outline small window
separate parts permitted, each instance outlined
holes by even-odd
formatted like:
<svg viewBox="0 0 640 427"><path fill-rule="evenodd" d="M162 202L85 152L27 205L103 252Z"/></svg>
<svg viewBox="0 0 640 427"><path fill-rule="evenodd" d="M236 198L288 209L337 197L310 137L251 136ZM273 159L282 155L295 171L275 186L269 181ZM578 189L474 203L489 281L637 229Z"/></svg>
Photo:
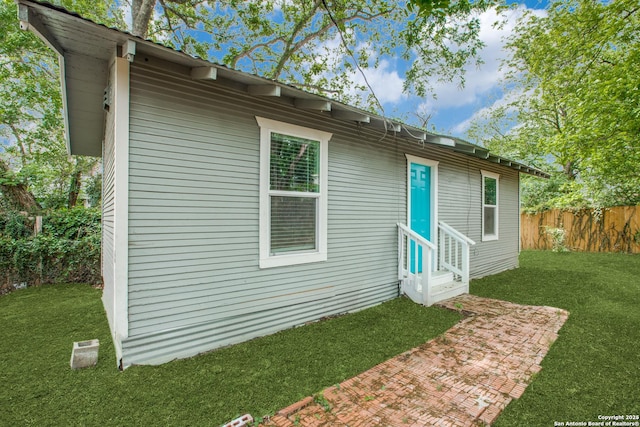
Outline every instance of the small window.
<svg viewBox="0 0 640 427"><path fill-rule="evenodd" d="M491 172L481 171L482 177L482 241L498 240L499 220L498 210L499 190L499 175Z"/></svg>
<svg viewBox="0 0 640 427"><path fill-rule="evenodd" d="M327 238L327 147L331 134L329 133L257 117L258 123L261 129L260 214L260 267L264 268L327 260L326 242Z"/></svg>

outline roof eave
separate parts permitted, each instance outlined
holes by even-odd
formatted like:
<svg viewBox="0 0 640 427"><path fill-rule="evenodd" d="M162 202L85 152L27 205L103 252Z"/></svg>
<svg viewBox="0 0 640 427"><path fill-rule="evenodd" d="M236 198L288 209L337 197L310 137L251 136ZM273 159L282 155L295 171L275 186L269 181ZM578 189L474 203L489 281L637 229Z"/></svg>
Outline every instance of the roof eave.
<svg viewBox="0 0 640 427"><path fill-rule="evenodd" d="M487 150L456 138L432 133L325 97L307 92L294 86L236 70L198 58L157 43L91 21L57 6L32 0L16 0L22 28L33 32L58 54L60 61L61 83L63 95L65 126L69 153L75 155L101 156L104 129L103 110L104 91L107 84L106 64L119 49L121 55L133 60L136 51L156 56L160 59L190 68L192 78L214 80L220 77L242 84L251 96L287 96L293 99L294 107L306 110L329 112L334 119L354 122L379 131L410 139L451 149L460 153L486 160L491 156L494 162L535 176L550 177L546 173L491 154ZM75 41L65 34L63 27L47 26L47 20L61 19L79 34L91 34L93 50L83 46L86 40ZM91 74L90 82L79 77L82 73ZM75 49L66 49L63 40L71 45L76 42ZM101 53L96 53L96 45Z"/></svg>

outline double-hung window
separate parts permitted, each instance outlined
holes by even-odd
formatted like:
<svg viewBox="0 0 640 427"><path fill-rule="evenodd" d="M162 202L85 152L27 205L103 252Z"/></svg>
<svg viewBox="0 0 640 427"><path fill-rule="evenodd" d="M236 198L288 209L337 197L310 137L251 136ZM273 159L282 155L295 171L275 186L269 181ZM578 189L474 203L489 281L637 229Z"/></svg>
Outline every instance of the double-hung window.
<svg viewBox="0 0 640 427"><path fill-rule="evenodd" d="M499 174L481 170L482 180L482 241L498 240L499 220L498 204L499 198Z"/></svg>
<svg viewBox="0 0 640 427"><path fill-rule="evenodd" d="M327 196L328 142L333 134L317 130L263 118L256 117L260 131L260 267L264 268L321 261L327 260Z"/></svg>

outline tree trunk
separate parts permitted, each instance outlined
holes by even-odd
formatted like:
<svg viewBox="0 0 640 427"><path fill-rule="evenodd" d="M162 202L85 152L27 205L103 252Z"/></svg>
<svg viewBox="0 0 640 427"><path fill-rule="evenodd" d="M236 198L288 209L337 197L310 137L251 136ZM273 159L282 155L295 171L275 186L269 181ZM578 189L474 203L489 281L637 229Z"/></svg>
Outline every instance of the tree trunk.
<svg viewBox="0 0 640 427"><path fill-rule="evenodd" d="M132 35L146 39L150 20L157 0L132 0Z"/></svg>
<svg viewBox="0 0 640 427"><path fill-rule="evenodd" d="M68 208L70 209L76 206L80 190L81 182L82 170L76 166L73 173L71 177L69 190L68 201Z"/></svg>
<svg viewBox="0 0 640 427"><path fill-rule="evenodd" d="M4 180L0 180L0 191L3 197L7 199L9 203L19 210L30 212L41 210L41 207L32 193L28 191L26 187L23 183L15 182L11 182L8 178L14 174L10 169L8 164L4 160L0 159L0 178L5 178Z"/></svg>
<svg viewBox="0 0 640 427"><path fill-rule="evenodd" d="M575 169L576 162L571 161L567 161L565 165L563 167L563 171L567 178L571 181L575 180L577 173Z"/></svg>

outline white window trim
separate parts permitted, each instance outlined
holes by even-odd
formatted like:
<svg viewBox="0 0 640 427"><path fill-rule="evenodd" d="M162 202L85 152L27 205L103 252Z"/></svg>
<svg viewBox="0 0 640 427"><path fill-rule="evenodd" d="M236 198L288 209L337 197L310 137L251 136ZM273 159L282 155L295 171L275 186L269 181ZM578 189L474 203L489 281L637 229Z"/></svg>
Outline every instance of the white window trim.
<svg viewBox="0 0 640 427"><path fill-rule="evenodd" d="M260 212L259 249L260 253L259 268L267 268L325 261L327 260L327 223L328 201L328 144L332 133L322 131L264 118L256 116L256 120L260 128ZM271 211L270 195L279 193L275 191L271 191L269 186L270 176L270 148L272 132L313 140L320 142L320 190L317 196L318 200L318 207L316 227L317 247L316 251L270 255L270 233Z"/></svg>
<svg viewBox="0 0 640 427"><path fill-rule="evenodd" d="M481 200L481 204L482 220L481 225L482 241L494 241L499 239L499 209L500 191L499 187L500 179L500 175L496 173L483 170L481 170L481 185L482 189ZM491 234L489 235L485 234L485 178L492 178L496 180L496 194L495 217L495 234Z"/></svg>

